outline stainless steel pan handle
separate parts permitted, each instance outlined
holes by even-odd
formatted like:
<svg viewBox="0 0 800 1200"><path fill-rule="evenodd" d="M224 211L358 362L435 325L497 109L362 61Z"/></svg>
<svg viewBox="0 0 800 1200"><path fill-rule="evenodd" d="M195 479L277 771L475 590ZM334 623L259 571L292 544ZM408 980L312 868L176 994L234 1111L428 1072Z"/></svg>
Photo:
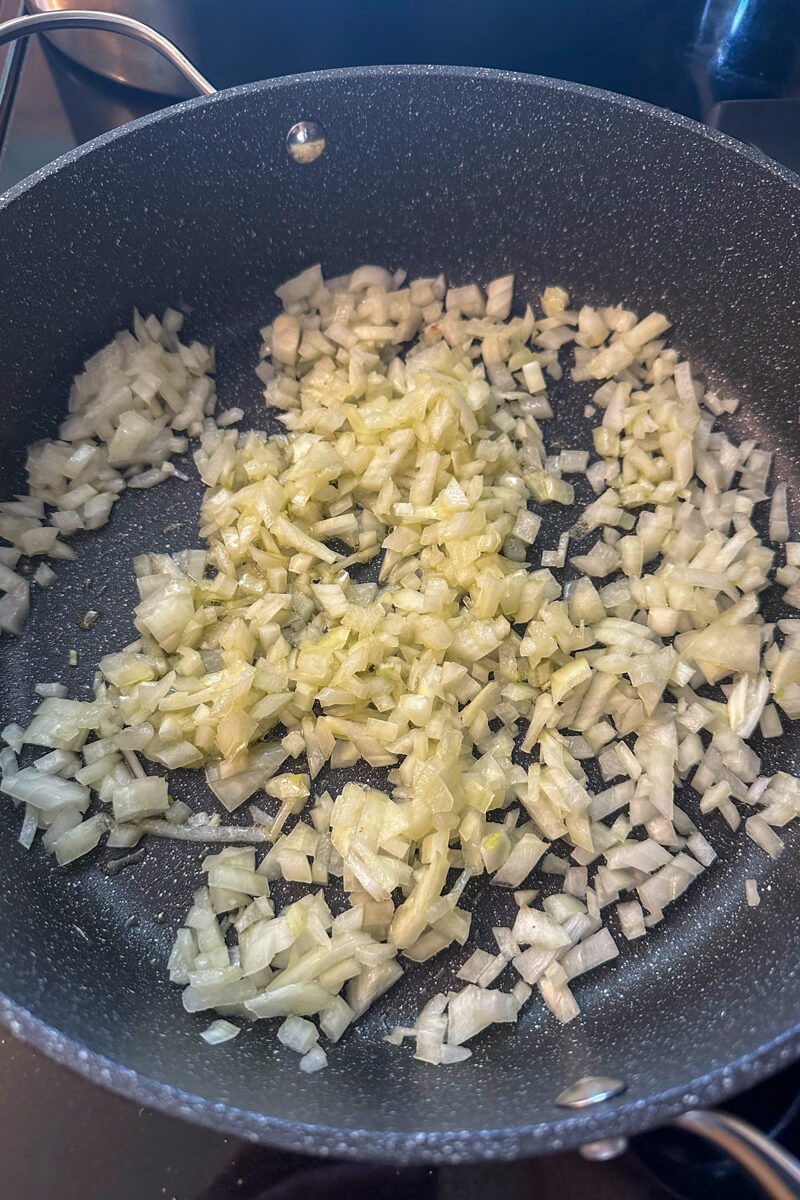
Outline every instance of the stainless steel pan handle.
<svg viewBox="0 0 800 1200"><path fill-rule="evenodd" d="M148 45L175 66L200 95L214 95L217 89L201 74L184 54L169 40L157 31L141 22L127 16L89 11L76 10L67 12L38 14L18 17L0 25L0 47L33 34L45 34L64 30L86 28L118 34Z"/></svg>
<svg viewBox="0 0 800 1200"><path fill-rule="evenodd" d="M689 1110L672 1119L669 1124L695 1135L716 1146L730 1156L770 1200L800 1200L800 1162L780 1145L743 1120L718 1110ZM590 1075L582 1078L563 1090L556 1099L556 1105L576 1110L598 1107L626 1090L625 1081L612 1076ZM607 1161L625 1152L628 1143L626 1137L613 1136L582 1145L578 1151L589 1161Z"/></svg>
<svg viewBox="0 0 800 1200"><path fill-rule="evenodd" d="M800 1163L794 1156L749 1124L730 1114L715 1110L691 1110L672 1120L673 1125L692 1133L717 1146L733 1158L747 1175L758 1185L771 1200L798 1200L800 1196Z"/></svg>

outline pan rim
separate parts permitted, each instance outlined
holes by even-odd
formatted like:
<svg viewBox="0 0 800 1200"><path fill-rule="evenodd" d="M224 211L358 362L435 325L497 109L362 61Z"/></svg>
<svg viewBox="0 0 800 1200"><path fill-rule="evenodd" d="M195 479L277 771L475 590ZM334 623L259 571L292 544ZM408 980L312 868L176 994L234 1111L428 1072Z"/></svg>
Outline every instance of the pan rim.
<svg viewBox="0 0 800 1200"><path fill-rule="evenodd" d="M601 1111L587 1110L549 1122L500 1128L423 1131L394 1131L310 1124L272 1116L205 1098L143 1075L85 1047L50 1026L0 992L0 1023L16 1038L89 1081L127 1100L228 1135L290 1151L325 1158L392 1163L401 1166L503 1161L561 1152L603 1139L635 1136L668 1123L671 1119L691 1109L706 1108L761 1081L800 1056L800 1022L761 1051L741 1057L682 1086L671 1088L645 1099L609 1100Z"/></svg>
<svg viewBox="0 0 800 1200"><path fill-rule="evenodd" d="M502 82L530 87L535 90L573 94L651 117L716 144L747 160L796 189L800 188L800 175L769 157L756 147L686 116L633 97L576 82L540 75L489 68L436 65L397 65L334 68L276 77L219 90L215 94L192 97L130 121L70 150L21 180L0 194L0 213L42 181L56 175L88 155L115 142L131 131L175 119L186 112L233 101L238 98L321 81L343 81L436 76Z"/></svg>
<svg viewBox="0 0 800 1200"><path fill-rule="evenodd" d="M0 993L0 1023L20 1040L92 1082L126 1098L215 1130L299 1152L349 1159L392 1161L401 1164L453 1163L510 1159L528 1154L556 1152L608 1137L635 1134L653 1128L688 1108L709 1105L754 1084L800 1056L800 1023L760 1048L684 1084L643 1099L612 1100L601 1110L560 1116L552 1122L477 1130L401 1131L356 1128L344 1130L325 1125L301 1123L210 1100L139 1073L81 1045ZM574 95L642 115L714 143L795 190L800 190L800 176L756 149L692 119L636 99L581 84L536 75L472 67L395 65L333 69L285 76L222 90L214 95L198 97L172 105L103 134L56 159L0 195L0 213L28 194L33 188L136 129L181 117L194 109L319 82L347 82L420 77L455 78L520 85L535 91Z"/></svg>

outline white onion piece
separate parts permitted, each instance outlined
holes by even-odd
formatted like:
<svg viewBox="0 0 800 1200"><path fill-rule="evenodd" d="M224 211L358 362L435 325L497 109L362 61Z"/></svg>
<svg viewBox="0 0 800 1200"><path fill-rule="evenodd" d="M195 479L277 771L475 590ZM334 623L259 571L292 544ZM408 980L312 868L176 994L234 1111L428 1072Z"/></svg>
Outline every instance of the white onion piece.
<svg viewBox="0 0 800 1200"><path fill-rule="evenodd" d="M632 900L617 904L616 910L622 932L626 939L633 940L645 935L646 931L643 910L638 901Z"/></svg>
<svg viewBox="0 0 800 1200"><path fill-rule="evenodd" d="M90 801L89 789L74 781L44 774L31 767L26 767L13 774L6 774L0 782L0 790L17 800L32 804L43 811L54 812L63 807L76 807L84 812Z"/></svg>
<svg viewBox="0 0 800 1200"><path fill-rule="evenodd" d="M0 752L0 775L5 776L9 776L17 773L19 769L17 757L13 749L9 746L5 746Z"/></svg>
<svg viewBox="0 0 800 1200"><path fill-rule="evenodd" d="M311 1048L300 1060L299 1067L302 1072L309 1074L315 1073L327 1066L327 1056L325 1051L318 1045Z"/></svg>
<svg viewBox="0 0 800 1200"><path fill-rule="evenodd" d="M787 488L785 484L777 484L773 492L769 515L769 537L771 541L781 543L788 541L790 531L789 527L787 503Z"/></svg>
<svg viewBox="0 0 800 1200"><path fill-rule="evenodd" d="M579 1004L567 984L556 985L544 975L537 982L537 986L544 1002L552 1014L562 1023L567 1023L576 1018L580 1012Z"/></svg>
<svg viewBox="0 0 800 1200"><path fill-rule="evenodd" d="M283 1045L299 1054L304 1055L318 1042L319 1034L316 1026L305 1018L294 1016L288 1016L277 1030L277 1038Z"/></svg>
<svg viewBox="0 0 800 1200"><path fill-rule="evenodd" d="M469 983L477 984L483 971L494 962L494 956L481 949L476 949L472 954L462 965L455 977Z"/></svg>
<svg viewBox="0 0 800 1200"><path fill-rule="evenodd" d="M695 831L688 836L687 847L697 859L705 868L709 866L716 860L717 855L713 848L704 836L699 831Z"/></svg>
<svg viewBox="0 0 800 1200"><path fill-rule="evenodd" d="M569 949L561 957L560 962L568 979L572 979L618 956L619 950L609 930L605 927Z"/></svg>
<svg viewBox="0 0 800 1200"><path fill-rule="evenodd" d="M25 810L25 814L22 825L17 840L25 849L30 849L37 831L39 818L38 811L34 806L26 803Z"/></svg>
<svg viewBox="0 0 800 1200"><path fill-rule="evenodd" d="M237 1036L241 1031L240 1027L224 1019L216 1019L205 1030L201 1031L200 1037L209 1045L217 1045L231 1040Z"/></svg>
<svg viewBox="0 0 800 1200"><path fill-rule="evenodd" d="M44 697L50 697L65 698L68 694L68 690L66 686L60 683L55 682L51 683L37 683L34 687L34 692L38 695Z"/></svg>
<svg viewBox="0 0 800 1200"><path fill-rule="evenodd" d="M766 822L762 817L755 815L747 818L745 822L745 830L748 836L773 859L778 857L784 848L784 842Z"/></svg>
<svg viewBox="0 0 800 1200"><path fill-rule="evenodd" d="M104 833L108 831L110 823L109 818L105 814L99 813L85 820L78 825L62 834L54 843L53 847L59 864L63 866L84 855L96 847Z"/></svg>
<svg viewBox="0 0 800 1200"><path fill-rule="evenodd" d="M33 576L35 582L42 588L49 588L55 583L57 577L54 571L45 563L41 563L37 568Z"/></svg>
<svg viewBox="0 0 800 1200"><path fill-rule="evenodd" d="M520 948L513 936L510 929L506 927L494 927L493 933L499 951L506 959L510 960L519 953Z"/></svg>
<svg viewBox="0 0 800 1200"><path fill-rule="evenodd" d="M129 783L115 790L113 801L113 809L115 818L119 823L149 817L165 812L168 806L167 780L156 777L135 778Z"/></svg>
<svg viewBox="0 0 800 1200"><path fill-rule="evenodd" d="M354 1011L340 995L332 998L331 1003L321 1016L319 1021L321 1030L332 1043L338 1041L354 1018Z"/></svg>
<svg viewBox="0 0 800 1200"><path fill-rule="evenodd" d="M211 844L218 843L241 844L261 844L269 840L267 834L262 828L250 826L212 826L208 825L190 826L185 824L177 825L171 823L167 820L145 819L138 822L138 828L151 835L175 840Z"/></svg>
<svg viewBox="0 0 800 1200"><path fill-rule="evenodd" d="M476 982L479 988L488 988L503 972L509 961L504 954L500 953L492 957L491 962L484 967Z"/></svg>
<svg viewBox="0 0 800 1200"><path fill-rule="evenodd" d="M459 1045L475 1036L492 1023L515 1022L517 1015L517 1008L513 996L499 991L484 990L468 984L462 991L452 996L448 1005L447 1041L452 1045Z"/></svg>

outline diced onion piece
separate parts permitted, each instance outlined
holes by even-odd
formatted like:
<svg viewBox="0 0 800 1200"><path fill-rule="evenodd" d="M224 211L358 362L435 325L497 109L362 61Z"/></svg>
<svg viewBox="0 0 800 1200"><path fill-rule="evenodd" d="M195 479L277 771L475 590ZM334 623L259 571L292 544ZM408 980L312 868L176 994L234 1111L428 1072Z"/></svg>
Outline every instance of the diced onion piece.
<svg viewBox="0 0 800 1200"><path fill-rule="evenodd" d="M326 1067L328 1062L326 1052L318 1045L311 1048L300 1060L299 1067L304 1073L311 1074L316 1072Z"/></svg>
<svg viewBox="0 0 800 1200"><path fill-rule="evenodd" d="M780 543L787 542L790 534L788 517L787 498L787 488L785 484L777 484L773 492L769 515L769 537L771 541Z"/></svg>
<svg viewBox="0 0 800 1200"><path fill-rule="evenodd" d="M38 810L30 804L26 804L25 809L25 814L22 825L17 840L25 849L29 849L33 843L38 826Z"/></svg>
<svg viewBox="0 0 800 1200"><path fill-rule="evenodd" d="M322 1014L319 1021L321 1030L332 1043L338 1041L354 1018L354 1011L340 995L332 998L330 1005Z"/></svg>
<svg viewBox="0 0 800 1200"><path fill-rule="evenodd" d="M745 830L748 836L773 859L778 857L784 848L784 842L780 837L766 822L761 816L754 815L747 818L745 822Z"/></svg>
<svg viewBox="0 0 800 1200"><path fill-rule="evenodd" d="M572 979L618 956L619 950L609 930L603 928L569 949L565 952L560 961L568 979Z"/></svg>
<svg viewBox="0 0 800 1200"><path fill-rule="evenodd" d="M697 859L705 868L709 866L716 860L717 855L710 843L707 840L699 831L695 831L687 838L687 847Z"/></svg>
<svg viewBox="0 0 800 1200"><path fill-rule="evenodd" d="M55 842L53 847L59 864L63 866L84 855L96 847L104 833L108 832L109 820L105 814L96 814L73 828L63 833Z"/></svg>
<svg viewBox="0 0 800 1200"><path fill-rule="evenodd" d="M482 989L468 984L463 990L451 997L448 1008L447 1042L452 1045L459 1045L475 1036L492 1023L501 1022L514 1022L518 1016L514 997L503 992Z"/></svg>
<svg viewBox="0 0 800 1200"><path fill-rule="evenodd" d="M146 777L133 780L129 783L115 790L113 801L113 809L116 820L122 822L136 820L166 812L169 804L166 778Z"/></svg>
<svg viewBox="0 0 800 1200"><path fill-rule="evenodd" d="M209 1045L217 1045L231 1040L237 1036L241 1031L240 1027L224 1019L218 1019L213 1021L205 1030L201 1031L200 1037Z"/></svg>
<svg viewBox="0 0 800 1200"><path fill-rule="evenodd" d="M458 970L456 977L466 982L476 984L484 970L494 962L494 956L481 949L476 949Z"/></svg>
<svg viewBox="0 0 800 1200"><path fill-rule="evenodd" d="M316 1026L305 1018L294 1016L288 1016L277 1030L277 1038L283 1045L299 1054L304 1055L318 1042L319 1034Z"/></svg>
<svg viewBox="0 0 800 1200"><path fill-rule="evenodd" d="M645 935L646 931L643 910L638 901L633 900L617 904L616 910L622 932L626 939L633 940Z"/></svg>
<svg viewBox="0 0 800 1200"><path fill-rule="evenodd" d="M563 1023L567 1023L576 1018L580 1012L580 1007L569 987L566 983L558 985L543 975L536 983L544 1002L552 1014Z"/></svg>

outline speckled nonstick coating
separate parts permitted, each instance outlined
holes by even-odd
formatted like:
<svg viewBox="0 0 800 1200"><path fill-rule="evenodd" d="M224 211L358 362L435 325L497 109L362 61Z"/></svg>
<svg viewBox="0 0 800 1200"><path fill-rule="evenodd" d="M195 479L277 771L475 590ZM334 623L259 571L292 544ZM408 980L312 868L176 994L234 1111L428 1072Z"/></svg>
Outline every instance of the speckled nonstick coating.
<svg viewBox="0 0 800 1200"><path fill-rule="evenodd" d="M266 82L180 105L106 135L26 180L0 201L0 403L3 423L2 494L20 481L21 447L56 430L71 373L139 308L186 307L189 332L218 345L220 404L242 403L255 426L266 420L256 378L257 326L274 313L274 286L315 260L333 274L370 260L429 274L443 268L455 283L516 272L519 298L534 298L544 283L562 283L581 301L665 309L675 320L674 340L702 375L743 398L733 432L755 434L778 453L778 472L798 502L797 381L800 180L757 153L682 118L592 89L531 77L449 67L341 70ZM432 1069L380 1040L394 1022L411 1017L422 999L450 983L461 949L416 968L331 1052L329 1069L309 1079L261 1023L221 1049L207 1046L197 1037L207 1018L186 1015L164 972L168 947L200 876L199 850L150 841L144 863L109 879L102 867L116 853L101 849L73 869L57 870L38 845L28 854L15 843L20 814L1 800L0 1015L14 1032L96 1081L131 1097L222 1130L314 1153L405 1161L486 1159L549 1151L654 1126L685 1107L715 1102L795 1058L800 1046L800 877L795 830L776 864L714 817L705 826L722 858L647 938L575 986L583 1015L564 1028L532 1001L515 1029L498 1027L475 1040L473 1058L456 1068ZM57 586L35 592L25 637L2 644L2 717L27 719L33 708L32 682L59 678L87 697L96 657L132 635L133 553L196 545L198 485L171 482L148 493L125 496L106 531L76 539L78 561L58 567ZM597 1111L571 1115L553 1104L559 1089L588 1072L621 1076L629 1089ZM584 387L567 384L553 389L556 417L547 438L588 446ZM300 167L283 150L287 128L304 117L324 123L329 149L315 164ZM511 918L511 896L475 883L477 931ZM798 735L763 747L769 767L798 768ZM762 906L745 907L743 880L750 873L761 881ZM93 632L79 631L75 615L90 605L105 613ZM198 801L204 792L187 774L173 790ZM81 655L78 669L66 666L70 647Z"/></svg>

